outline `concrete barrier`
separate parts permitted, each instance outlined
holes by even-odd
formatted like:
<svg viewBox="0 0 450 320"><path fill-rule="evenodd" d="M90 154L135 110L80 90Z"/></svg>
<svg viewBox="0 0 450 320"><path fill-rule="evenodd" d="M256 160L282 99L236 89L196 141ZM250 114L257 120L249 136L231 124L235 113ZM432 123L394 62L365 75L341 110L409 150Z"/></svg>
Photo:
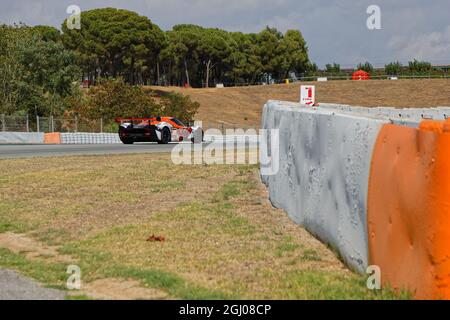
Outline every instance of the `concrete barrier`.
<svg viewBox="0 0 450 320"><path fill-rule="evenodd" d="M280 171L274 175L261 177L269 188L270 198L275 207L284 209L293 220L303 226L320 239L335 248L349 265L360 272L365 272L368 265L367 208L367 192L372 151L381 127L390 121L364 116L336 113L332 110L317 108L302 108L297 104L275 101L269 101L264 108L262 129L280 129Z"/></svg>
<svg viewBox="0 0 450 320"><path fill-rule="evenodd" d="M61 133L61 143L64 144L121 144L118 133Z"/></svg>
<svg viewBox="0 0 450 320"><path fill-rule="evenodd" d="M381 131L374 152L370 178L368 207L370 263L381 267L383 283L397 289L409 290L417 299L450 299L450 127L450 119L445 122L423 121L418 128L409 128L396 125L385 125Z"/></svg>
<svg viewBox="0 0 450 320"><path fill-rule="evenodd" d="M45 144L61 144L61 135L58 131L57 133L46 133L45 136Z"/></svg>
<svg viewBox="0 0 450 320"><path fill-rule="evenodd" d="M44 133L34 133L12 132L0 132L0 144L44 144Z"/></svg>
<svg viewBox="0 0 450 320"><path fill-rule="evenodd" d="M446 119L450 108L444 107L425 109L366 108L341 105L322 105L318 108L305 108L297 104L270 100L263 109L262 129L280 129L279 171L273 175L262 175L263 182L268 186L271 200L274 205L287 211L291 218L337 250L346 262L357 271L364 273L368 264L380 267L383 285L410 292L417 299L450 299L450 119ZM269 144L262 139L261 148L266 149Z"/></svg>
<svg viewBox="0 0 450 320"><path fill-rule="evenodd" d="M373 108L343 105L335 104L323 103L319 106L324 109L329 109L341 112L347 112L361 114L369 114L375 116L379 116L385 118L394 119L401 118L405 118L416 121L427 120L444 120L450 117L450 107L424 108L403 108L381 107L375 107Z"/></svg>

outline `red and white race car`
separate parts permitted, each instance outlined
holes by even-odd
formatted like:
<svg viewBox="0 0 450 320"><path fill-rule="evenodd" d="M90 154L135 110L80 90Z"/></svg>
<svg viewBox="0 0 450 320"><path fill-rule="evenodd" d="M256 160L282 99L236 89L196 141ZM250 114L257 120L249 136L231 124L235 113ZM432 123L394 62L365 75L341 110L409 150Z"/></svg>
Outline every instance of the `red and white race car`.
<svg viewBox="0 0 450 320"><path fill-rule="evenodd" d="M153 117L151 118L117 118L116 122L120 124L119 131L120 140L125 144L132 144L136 142L156 142L160 144L167 144L171 142L177 142L190 141L193 143L203 143L204 133L201 127L189 127L179 120L172 117Z"/></svg>

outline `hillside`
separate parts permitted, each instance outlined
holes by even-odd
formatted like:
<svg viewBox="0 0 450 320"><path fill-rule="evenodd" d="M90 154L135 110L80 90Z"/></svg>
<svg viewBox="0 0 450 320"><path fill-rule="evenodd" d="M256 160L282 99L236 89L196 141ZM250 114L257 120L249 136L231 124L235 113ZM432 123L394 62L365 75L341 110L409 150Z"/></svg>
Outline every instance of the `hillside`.
<svg viewBox="0 0 450 320"><path fill-rule="evenodd" d="M337 81L306 83L301 84L316 84L317 98L319 102L339 103L363 106L423 107L450 106L450 79L437 79L427 80L371 81ZM259 126L262 107L267 100L271 99L293 101L298 101L300 83L286 85L258 86L216 89L218 88L202 89L187 89L175 87L150 87L151 89L165 92L170 91L179 92L190 96L194 100L201 104L197 119L214 123L234 124L241 127L254 126Z"/></svg>

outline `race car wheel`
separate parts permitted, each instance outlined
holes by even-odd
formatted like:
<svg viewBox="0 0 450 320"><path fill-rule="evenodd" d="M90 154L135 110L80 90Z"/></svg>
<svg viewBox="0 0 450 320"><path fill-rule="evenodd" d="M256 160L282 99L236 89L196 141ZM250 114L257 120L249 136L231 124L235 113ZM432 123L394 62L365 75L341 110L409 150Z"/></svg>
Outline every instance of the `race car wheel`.
<svg viewBox="0 0 450 320"><path fill-rule="evenodd" d="M171 142L171 132L169 128L166 127L162 130L161 135L161 141L157 142L160 144L167 144Z"/></svg>
<svg viewBox="0 0 450 320"><path fill-rule="evenodd" d="M134 144L134 141L131 139L126 137L128 136L126 135L125 130L121 129L119 131L119 137L122 143L128 145Z"/></svg>

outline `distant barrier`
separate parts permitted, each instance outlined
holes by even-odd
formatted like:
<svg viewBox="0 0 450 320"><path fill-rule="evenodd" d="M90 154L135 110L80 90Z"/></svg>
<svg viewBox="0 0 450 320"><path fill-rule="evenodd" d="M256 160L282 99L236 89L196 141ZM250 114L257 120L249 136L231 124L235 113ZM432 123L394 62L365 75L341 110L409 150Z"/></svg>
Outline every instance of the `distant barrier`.
<svg viewBox="0 0 450 320"><path fill-rule="evenodd" d="M450 299L450 168L450 120L446 120L450 108L420 109L373 109L325 104L318 108L306 108L297 104L275 101L269 101L264 108L262 128L280 130L280 171L272 176L262 176L263 182L268 186L271 200L275 206L286 210L291 218L337 250L349 266L364 274L368 266L380 266L382 284L401 290L407 290L419 299Z"/></svg>
<svg viewBox="0 0 450 320"><path fill-rule="evenodd" d="M118 133L61 133L61 144L121 144Z"/></svg>
<svg viewBox="0 0 450 320"><path fill-rule="evenodd" d="M0 144L44 144L44 134L42 133L36 133L16 132L0 132Z"/></svg>

